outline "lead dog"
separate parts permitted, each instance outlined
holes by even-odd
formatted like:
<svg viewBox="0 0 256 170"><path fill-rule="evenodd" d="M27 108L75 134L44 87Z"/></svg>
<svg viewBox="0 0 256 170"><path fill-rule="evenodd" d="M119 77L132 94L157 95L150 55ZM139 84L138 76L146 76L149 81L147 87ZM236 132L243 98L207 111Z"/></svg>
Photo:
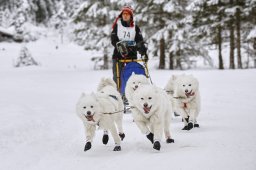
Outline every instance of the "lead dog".
<svg viewBox="0 0 256 170"><path fill-rule="evenodd" d="M122 126L123 114L123 104L120 93L116 89L116 84L110 79L105 79L103 78L100 83L98 87L98 92L90 94L82 94L77 103L76 108L77 115L79 116L83 123L85 128L86 136L86 142L85 146L84 151L91 149L93 138L95 134L96 128L98 126L102 129L110 131L115 143L114 151L121 151L121 139L123 139L125 135L124 135ZM119 135L117 134L119 130Z"/></svg>
<svg viewBox="0 0 256 170"><path fill-rule="evenodd" d="M171 138L170 129L170 125L172 109L167 95L165 91L153 85L140 85L134 92L132 99L134 107L132 110L132 115L136 124L143 134L146 134L146 136L153 144L153 148L159 151L161 147L160 143L163 133L165 133L166 141L168 143L172 143L175 141Z"/></svg>

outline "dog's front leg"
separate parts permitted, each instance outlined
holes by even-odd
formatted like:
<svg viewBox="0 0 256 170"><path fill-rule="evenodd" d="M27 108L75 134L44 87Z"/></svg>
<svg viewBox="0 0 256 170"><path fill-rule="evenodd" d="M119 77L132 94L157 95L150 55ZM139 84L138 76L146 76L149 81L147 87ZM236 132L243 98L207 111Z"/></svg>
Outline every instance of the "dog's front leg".
<svg viewBox="0 0 256 170"><path fill-rule="evenodd" d="M195 123L196 123L196 116L197 110L193 108L194 109L190 109L190 113L188 126L189 130L193 128Z"/></svg>
<svg viewBox="0 0 256 170"><path fill-rule="evenodd" d="M162 122L158 120L151 120L153 121L149 121L153 124L154 134L154 139L153 148L157 150L160 150L161 147L160 142L162 137L163 131L163 122L164 124L163 120Z"/></svg>
<svg viewBox="0 0 256 170"><path fill-rule="evenodd" d="M120 145L121 141L119 135L118 135L116 127L115 126L113 121L110 126L110 129L109 129L111 133L114 140L116 146L114 147L113 151L120 151L121 150L121 146Z"/></svg>
<svg viewBox="0 0 256 170"><path fill-rule="evenodd" d="M91 145L93 138L95 134L96 129L96 125L85 124L87 125L85 125L86 133L86 143L84 149L84 151L86 151L90 149L91 149Z"/></svg>
<svg viewBox="0 0 256 170"><path fill-rule="evenodd" d="M168 143L174 143L174 139L171 138L170 127L171 119L170 121L170 116L167 116L166 118L165 116L164 125L164 129L166 141ZM170 113L166 113L169 114L170 115Z"/></svg>

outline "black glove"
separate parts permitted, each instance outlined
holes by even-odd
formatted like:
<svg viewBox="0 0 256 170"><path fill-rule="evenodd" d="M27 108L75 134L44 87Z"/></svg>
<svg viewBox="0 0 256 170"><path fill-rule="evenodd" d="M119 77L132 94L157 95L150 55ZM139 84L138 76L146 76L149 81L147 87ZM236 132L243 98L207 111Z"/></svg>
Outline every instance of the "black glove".
<svg viewBox="0 0 256 170"><path fill-rule="evenodd" d="M138 43L137 43L136 47L137 45L137 49L141 55L145 55L147 51L147 47L145 45L143 41L142 41Z"/></svg>

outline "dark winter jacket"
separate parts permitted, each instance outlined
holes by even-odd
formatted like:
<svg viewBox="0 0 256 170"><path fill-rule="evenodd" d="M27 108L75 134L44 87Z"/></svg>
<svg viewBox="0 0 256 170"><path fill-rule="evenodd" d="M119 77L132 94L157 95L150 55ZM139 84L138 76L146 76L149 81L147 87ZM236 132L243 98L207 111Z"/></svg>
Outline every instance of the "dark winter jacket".
<svg viewBox="0 0 256 170"><path fill-rule="evenodd" d="M111 38L111 42L114 47L115 47L114 50L113 54L112 59L117 59L115 60L122 59L123 59L122 55L118 52L116 45L116 43L120 41L117 35L117 30L118 24L116 24L113 29L112 31ZM135 27L135 41L137 45L138 43L143 41L143 39L140 29L136 24ZM137 53L136 51L131 53L129 52L127 59L128 58L137 59ZM121 19L121 23L124 27L128 27L129 26L126 22Z"/></svg>

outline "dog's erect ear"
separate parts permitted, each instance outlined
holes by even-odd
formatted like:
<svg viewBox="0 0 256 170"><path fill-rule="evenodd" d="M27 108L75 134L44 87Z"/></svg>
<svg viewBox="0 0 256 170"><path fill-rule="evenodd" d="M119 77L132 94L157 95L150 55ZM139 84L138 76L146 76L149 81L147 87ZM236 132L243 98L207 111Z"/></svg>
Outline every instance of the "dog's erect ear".
<svg viewBox="0 0 256 170"><path fill-rule="evenodd" d="M134 73L133 71L131 75L135 75L135 71Z"/></svg>

